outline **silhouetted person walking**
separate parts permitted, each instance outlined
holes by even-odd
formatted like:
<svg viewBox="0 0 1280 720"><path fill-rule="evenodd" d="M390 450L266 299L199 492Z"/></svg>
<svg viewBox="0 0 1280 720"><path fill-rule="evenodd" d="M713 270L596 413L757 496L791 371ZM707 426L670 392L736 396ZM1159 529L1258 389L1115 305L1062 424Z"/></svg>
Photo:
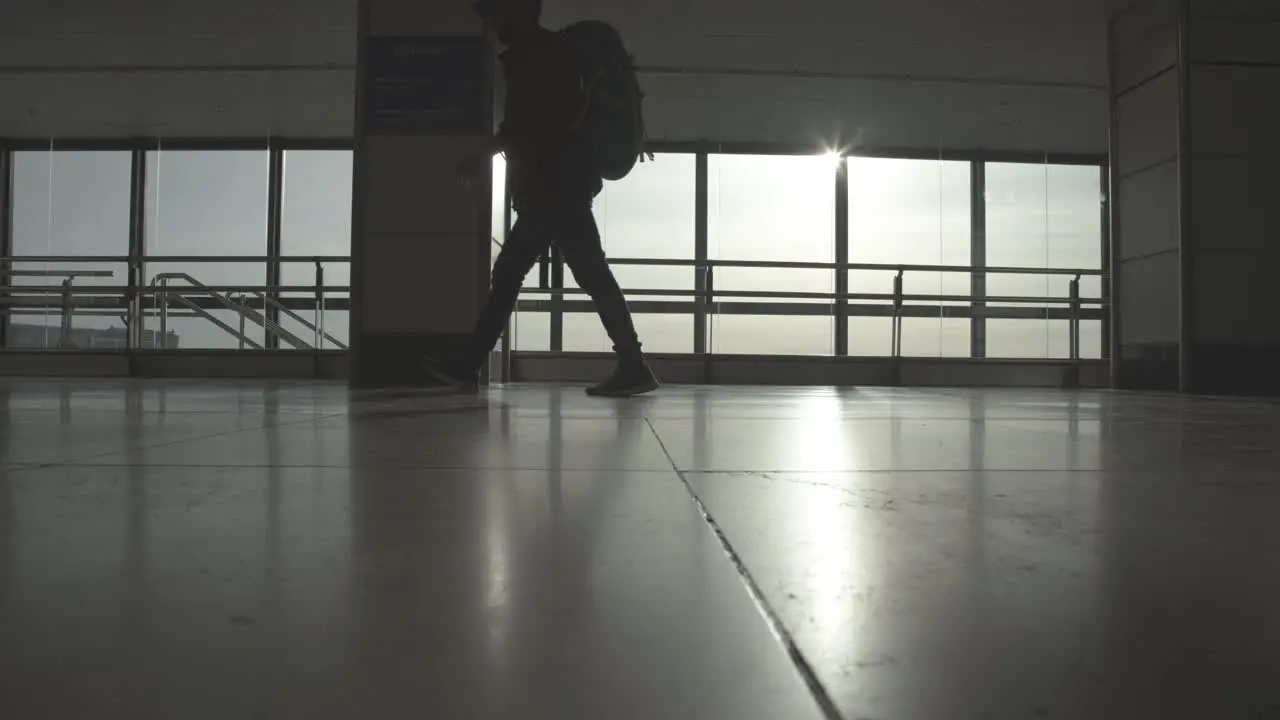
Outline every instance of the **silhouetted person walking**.
<svg viewBox="0 0 1280 720"><path fill-rule="evenodd" d="M622 292L606 260L591 206L602 189L602 159L591 143L584 129L593 84L601 78L583 78L582 59L565 32L554 32L541 27L541 0L480 0L473 5L508 49L500 56L506 80L505 116L488 154L468 160L460 170L463 181L474 183L496 151L506 154L512 205L518 217L494 265L489 295L476 326L466 355L458 363L428 363L428 370L440 380L469 387L478 386L478 372L493 349L515 307L523 280L554 242L581 288L592 298L618 357L618 367L609 379L587 390L590 395L624 397L650 392L659 386L643 355L634 324ZM614 177L624 176L636 159L632 157ZM585 23L591 31L599 31L600 23Z"/></svg>

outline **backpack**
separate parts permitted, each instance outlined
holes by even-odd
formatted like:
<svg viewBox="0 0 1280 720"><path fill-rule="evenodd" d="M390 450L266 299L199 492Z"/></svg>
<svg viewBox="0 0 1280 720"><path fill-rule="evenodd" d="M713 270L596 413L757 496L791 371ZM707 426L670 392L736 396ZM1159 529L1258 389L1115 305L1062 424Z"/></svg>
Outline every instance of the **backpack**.
<svg viewBox="0 0 1280 720"><path fill-rule="evenodd" d="M561 31L576 58L587 100L575 129L587 145L602 179L614 181L627 177L638 161L654 157L645 151L646 134L641 106L643 95L638 81L633 58L628 52L618 31L607 23L599 21L583 21L568 26Z"/></svg>

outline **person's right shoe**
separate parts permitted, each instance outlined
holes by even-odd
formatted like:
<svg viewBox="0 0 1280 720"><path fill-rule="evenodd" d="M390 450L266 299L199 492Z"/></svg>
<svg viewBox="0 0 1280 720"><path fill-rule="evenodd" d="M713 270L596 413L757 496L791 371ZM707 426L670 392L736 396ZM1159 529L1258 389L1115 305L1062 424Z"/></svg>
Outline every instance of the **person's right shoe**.
<svg viewBox="0 0 1280 720"><path fill-rule="evenodd" d="M654 391L659 388L660 384L646 363L621 363L612 375L602 383L588 388L586 392L589 396L622 398L632 397Z"/></svg>
<svg viewBox="0 0 1280 720"><path fill-rule="evenodd" d="M423 370L428 377L435 382L465 392L479 392L479 371L464 368L461 364L445 362L428 357L422 363Z"/></svg>

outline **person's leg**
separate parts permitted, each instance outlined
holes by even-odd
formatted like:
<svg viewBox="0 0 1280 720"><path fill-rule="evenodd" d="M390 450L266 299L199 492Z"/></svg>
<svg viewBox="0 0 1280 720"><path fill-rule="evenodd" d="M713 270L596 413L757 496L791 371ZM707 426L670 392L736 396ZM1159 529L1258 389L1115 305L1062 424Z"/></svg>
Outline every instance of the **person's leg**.
<svg viewBox="0 0 1280 720"><path fill-rule="evenodd" d="M559 204L553 241L560 247L567 264L581 288L591 297L619 360L618 370L609 380L588 390L590 394L630 396L654 390L659 385L646 363L632 317L624 296L604 253L598 228L593 215L590 195Z"/></svg>
<svg viewBox="0 0 1280 720"><path fill-rule="evenodd" d="M495 262L492 273L490 289L464 355L452 362L442 363L428 361L426 369L428 373L445 382L468 385L475 384L480 369L498 341L517 302L525 278L545 250L549 247L550 237L547 232L547 223L537 212L519 216Z"/></svg>
<svg viewBox="0 0 1280 720"><path fill-rule="evenodd" d="M504 330L515 307L526 276L549 246L550 238L546 231L545 224L536 214L519 216L496 260L492 272L491 287L474 329L467 359L478 369L492 351Z"/></svg>

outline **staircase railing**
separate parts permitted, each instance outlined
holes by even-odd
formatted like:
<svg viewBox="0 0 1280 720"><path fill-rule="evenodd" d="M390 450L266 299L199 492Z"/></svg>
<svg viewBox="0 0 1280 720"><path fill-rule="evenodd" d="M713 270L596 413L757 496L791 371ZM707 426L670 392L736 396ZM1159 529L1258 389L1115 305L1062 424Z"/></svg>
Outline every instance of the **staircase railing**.
<svg viewBox="0 0 1280 720"><path fill-rule="evenodd" d="M346 345L335 338L324 330L323 311L319 311L319 325L310 322L301 315L275 298L261 291L247 290L242 293L241 297L251 296L259 299L265 307L270 307L287 316L315 335L317 346L323 340L342 350L348 349ZM315 347L308 345L309 350Z"/></svg>
<svg viewBox="0 0 1280 720"><path fill-rule="evenodd" d="M249 337L243 330L243 320L249 320L297 349L306 350L314 348L260 312L211 289L187 273L172 272L156 274L150 284L159 307L160 321L160 338L166 338L168 331L168 309L172 300L220 328L253 349L262 349L263 345ZM218 318L209 311L190 300L188 295L199 294L210 298L223 307L239 316L242 320L241 329L237 329ZM174 290L169 287L174 280L188 283L190 287ZM296 314L272 299L261 296L271 301L297 319Z"/></svg>

